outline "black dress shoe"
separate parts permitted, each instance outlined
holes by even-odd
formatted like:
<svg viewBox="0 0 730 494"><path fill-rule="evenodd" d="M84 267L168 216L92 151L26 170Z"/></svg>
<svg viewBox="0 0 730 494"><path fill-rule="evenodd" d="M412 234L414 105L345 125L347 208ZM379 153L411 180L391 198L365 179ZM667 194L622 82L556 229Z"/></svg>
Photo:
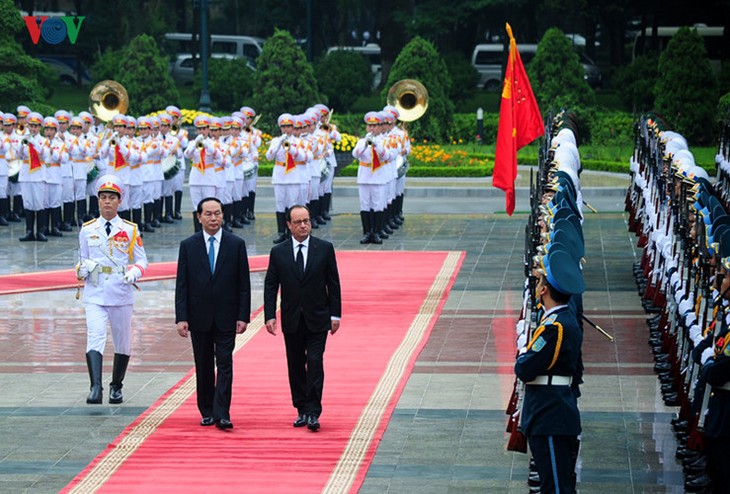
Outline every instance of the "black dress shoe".
<svg viewBox="0 0 730 494"><path fill-rule="evenodd" d="M298 428L302 427L306 425L307 425L307 420L308 418L306 414L299 414L297 418L293 423L293 427Z"/></svg>
<svg viewBox="0 0 730 494"><path fill-rule="evenodd" d="M314 416L308 416L307 421L307 428L312 431L315 432L320 428L320 424L318 420L318 417Z"/></svg>
<svg viewBox="0 0 730 494"><path fill-rule="evenodd" d="M200 425L203 426L211 426L215 424L215 419L214 421L213 417L203 417L200 422Z"/></svg>
<svg viewBox="0 0 730 494"><path fill-rule="evenodd" d="M229 429L233 428L233 424L232 423L229 419L223 419L225 418L221 419L216 420L216 427L219 429Z"/></svg>

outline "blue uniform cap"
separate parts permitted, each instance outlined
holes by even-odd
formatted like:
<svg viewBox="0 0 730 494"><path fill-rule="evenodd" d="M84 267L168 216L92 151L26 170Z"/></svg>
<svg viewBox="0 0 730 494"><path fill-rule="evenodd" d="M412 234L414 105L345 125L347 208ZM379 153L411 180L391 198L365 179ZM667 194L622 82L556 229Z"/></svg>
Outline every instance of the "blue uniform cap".
<svg viewBox="0 0 730 494"><path fill-rule="evenodd" d="M545 270L547 281L558 291L564 294L575 295L582 294L585 290L585 283L579 265L570 253L559 248L552 248L544 260Z"/></svg>

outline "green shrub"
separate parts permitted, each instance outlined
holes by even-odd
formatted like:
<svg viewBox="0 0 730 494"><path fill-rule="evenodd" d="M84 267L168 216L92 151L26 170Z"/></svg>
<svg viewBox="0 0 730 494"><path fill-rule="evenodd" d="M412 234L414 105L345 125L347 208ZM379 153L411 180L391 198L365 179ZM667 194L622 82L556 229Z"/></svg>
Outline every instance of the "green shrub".
<svg viewBox="0 0 730 494"><path fill-rule="evenodd" d="M236 111L252 96L254 71L249 67L246 60L241 58L232 59L212 58L208 62L208 86L211 102L211 107L213 111L229 113ZM199 94L202 89L202 70L196 72L192 91Z"/></svg>
<svg viewBox="0 0 730 494"><path fill-rule="evenodd" d="M277 118L282 113L299 113L304 111L310 106L320 101L313 69L302 50L296 43L293 37L287 31L276 29L274 34L265 42L262 52L257 59L257 71L254 78L254 91L253 106L262 117L258 124L262 129L278 134L277 125Z"/></svg>
<svg viewBox="0 0 730 494"><path fill-rule="evenodd" d="M162 56L156 42L150 35L139 35L133 39L123 51L118 70L116 80L124 86L129 96L129 114L146 114L160 109L179 100L179 93L169 73L168 66L168 60Z"/></svg>
<svg viewBox="0 0 730 494"><path fill-rule="evenodd" d="M498 114L492 113L483 113L483 128L482 133L477 140L477 122L475 112L468 114L454 114L451 124L448 129L449 143L476 143L480 141L483 144L495 144L498 125Z"/></svg>
<svg viewBox="0 0 730 494"><path fill-rule="evenodd" d="M719 97L717 79L709 61L703 40L694 28L681 27L671 39L659 58L659 74L655 89L656 109L665 119L673 130L683 135L690 145L706 145L714 141L716 126L707 124L715 121L716 105Z"/></svg>
<svg viewBox="0 0 730 494"><path fill-rule="evenodd" d="M475 67L460 53L451 53L444 57L445 62L452 82L448 95L451 100L455 102L462 102L472 97L479 79L479 75Z"/></svg>
<svg viewBox="0 0 730 494"><path fill-rule="evenodd" d="M558 110L568 108L574 111L580 108L590 108L595 106L595 95L593 91L584 79L584 71L577 54L573 51L570 41L559 28L552 28L547 31L538 45L536 54L527 68L531 86L544 116L549 109Z"/></svg>
<svg viewBox="0 0 730 494"><path fill-rule="evenodd" d="M342 114L350 111L353 103L358 97L368 95L371 91L373 76L370 62L365 56L358 52L343 50L337 50L327 54L317 62L315 70L318 86L322 94L326 96L328 105Z"/></svg>
<svg viewBox="0 0 730 494"><path fill-rule="evenodd" d="M105 52L98 56L94 64L91 68L91 75L94 83L97 83L103 80L115 80L115 78L119 76L119 62L122 58L123 54L123 50L115 50L107 49Z"/></svg>
<svg viewBox="0 0 730 494"><path fill-rule="evenodd" d="M654 86L656 82L658 74L658 58L654 56L642 55L633 60L629 65L619 68L614 76L612 85L616 90L626 110L630 111L635 110L639 113L652 109L654 105Z"/></svg>
<svg viewBox="0 0 730 494"><path fill-rule="evenodd" d="M424 85L429 94L429 105L425 114L418 120L409 124L408 128L411 136L418 141L425 140L440 142L445 142L448 138L448 129L451 123L454 106L448 95L452 85L445 62L431 43L418 35L406 45L396 59L389 73L388 80L381 94L382 99L386 100L389 89L395 83L403 79L416 79Z"/></svg>

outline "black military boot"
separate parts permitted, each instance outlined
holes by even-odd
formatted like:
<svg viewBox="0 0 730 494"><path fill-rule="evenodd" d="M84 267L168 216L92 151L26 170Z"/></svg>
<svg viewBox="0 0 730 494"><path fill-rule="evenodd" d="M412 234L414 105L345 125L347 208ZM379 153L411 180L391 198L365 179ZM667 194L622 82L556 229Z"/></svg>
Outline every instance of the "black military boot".
<svg viewBox="0 0 730 494"><path fill-rule="evenodd" d="M5 198L0 200L0 226L9 226L8 218L10 211L9 198Z"/></svg>
<svg viewBox="0 0 730 494"><path fill-rule="evenodd" d="M237 218L241 225L250 225L251 221L246 217L246 211L248 208L248 196L239 201L233 202L233 219L236 220Z"/></svg>
<svg viewBox="0 0 730 494"><path fill-rule="evenodd" d="M370 226L371 236L371 243L376 244L382 244L382 240L378 226L379 224L379 217L377 212L370 210L369 215Z"/></svg>
<svg viewBox="0 0 730 494"><path fill-rule="evenodd" d="M99 217L99 205L97 196L89 196L89 212L88 217L89 219L85 221Z"/></svg>
<svg viewBox="0 0 730 494"><path fill-rule="evenodd" d="M231 204L232 211L231 226L234 228L242 228L245 224L241 221L242 211L242 205L241 201L234 201L232 205Z"/></svg>
<svg viewBox="0 0 730 494"><path fill-rule="evenodd" d="M177 220L181 220L183 219L181 211L181 208L183 193L182 191L174 191L175 206L173 218Z"/></svg>
<svg viewBox="0 0 730 494"><path fill-rule="evenodd" d="M200 231L201 231L202 227L201 223L199 222L198 217L196 211L192 213L193 220L194 232L196 233Z"/></svg>
<svg viewBox="0 0 730 494"><path fill-rule="evenodd" d="M162 220L161 219L162 223L174 223L173 214L173 196L164 196L165 210L165 214Z"/></svg>
<svg viewBox="0 0 730 494"><path fill-rule="evenodd" d="M144 209L144 222L140 226L140 230L146 233L151 233L156 232L152 226L152 219L154 203L144 203L143 207Z"/></svg>
<svg viewBox="0 0 730 494"><path fill-rule="evenodd" d="M51 219L51 226L50 235L56 237L61 237L63 236L60 229L61 223L61 206L50 209Z"/></svg>
<svg viewBox="0 0 730 494"><path fill-rule="evenodd" d="M287 240L286 225L286 219L285 213L276 212L277 226L277 230L279 235L273 242L274 244L278 244L283 242Z"/></svg>
<svg viewBox="0 0 730 494"><path fill-rule="evenodd" d="M34 226L36 215L35 211L25 210L26 228L26 235L18 239L22 242L31 241L35 241Z"/></svg>
<svg viewBox="0 0 730 494"><path fill-rule="evenodd" d="M138 208L134 208L136 209L132 209L132 222L136 224L141 231L143 225L142 222L142 210Z"/></svg>
<svg viewBox="0 0 730 494"><path fill-rule="evenodd" d="M13 197L13 209L8 217L8 221L13 222L20 222L23 209L22 202L22 196L17 195Z"/></svg>
<svg viewBox="0 0 730 494"><path fill-rule="evenodd" d="M44 209L36 212L36 236L35 240L39 242L47 242L48 240L43 231L44 227L47 231L48 219L48 209Z"/></svg>
<svg viewBox="0 0 730 494"><path fill-rule="evenodd" d="M232 220L233 210L232 212L233 204L223 204L223 218L224 220L222 228L226 231L230 233L232 232Z"/></svg>
<svg viewBox="0 0 730 494"><path fill-rule="evenodd" d="M384 229L384 212L382 211L374 212L375 222L374 230L381 239L388 239L389 237L388 231Z"/></svg>
<svg viewBox="0 0 730 494"><path fill-rule="evenodd" d="M73 219L75 206L75 202L67 202L63 204L63 220L59 228L62 231L68 232L72 230Z"/></svg>
<svg viewBox="0 0 730 494"><path fill-rule="evenodd" d="M326 193L321 199L321 207L320 214L321 218L326 221L330 221L331 217L329 213L331 202L331 193Z"/></svg>
<svg viewBox="0 0 730 494"><path fill-rule="evenodd" d="M103 355L97 351L93 350L86 353L86 358L90 381L90 391L86 399L87 404L101 404L103 396L102 379L102 373Z"/></svg>
<svg viewBox="0 0 730 494"><path fill-rule="evenodd" d="M363 236L358 243L362 244L367 244L371 242L370 211L360 211L360 214L363 231Z"/></svg>
<svg viewBox="0 0 730 494"><path fill-rule="evenodd" d="M121 218L130 222L132 221L131 216L131 212L130 210L126 210L124 211L119 211L118 214Z"/></svg>
<svg viewBox="0 0 730 494"><path fill-rule="evenodd" d="M87 204L85 199L81 199L76 201L77 225L82 226L85 221L89 220L84 218L89 218L87 212Z"/></svg>
<svg viewBox="0 0 730 494"><path fill-rule="evenodd" d="M252 221L256 219L254 214L255 204L256 192L250 192L248 198L249 196L249 208L247 212L247 219L252 220Z"/></svg>
<svg viewBox="0 0 730 494"><path fill-rule="evenodd" d="M129 355L119 354L115 353L114 358L112 380L110 384L109 403L112 404L119 404L123 402L123 396L122 392L123 382L128 364L129 360Z"/></svg>
<svg viewBox="0 0 730 494"><path fill-rule="evenodd" d="M161 221L160 223L162 212L162 205L163 207L162 199L158 198L151 203L151 207L152 211L151 216L151 221L150 225L155 228L161 227Z"/></svg>

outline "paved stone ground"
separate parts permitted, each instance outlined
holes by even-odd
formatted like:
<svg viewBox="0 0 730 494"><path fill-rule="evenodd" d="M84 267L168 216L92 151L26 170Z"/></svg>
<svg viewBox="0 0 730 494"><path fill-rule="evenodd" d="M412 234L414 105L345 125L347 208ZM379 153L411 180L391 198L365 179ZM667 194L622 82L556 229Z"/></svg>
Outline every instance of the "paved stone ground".
<svg viewBox="0 0 730 494"><path fill-rule="evenodd" d="M397 405L360 493L526 493L527 456L505 451L505 406L513 385L514 323L519 313L523 239L527 199L525 190L519 190L517 212L512 218L503 214L504 198L478 182L415 181L406 201L407 223L381 246L361 246L357 200L347 180L338 178L334 221L314 233L335 242L337 249L464 250L467 255L443 311ZM173 281L145 283L135 308L135 348L125 386L125 403L119 406L87 406L84 399L89 386L84 363L85 333L83 309L71 290L6 296L0 299L4 314L0 328L0 492L58 492L131 422L193 367L189 341L175 337L173 322ZM674 461L674 440L668 423L675 409L664 407L654 374L644 318L630 270L637 255L634 237L626 232L621 176L594 176L595 183L584 191L587 200L601 212L586 216L585 314L615 336L613 344L588 327L584 344L586 373L582 399L583 442L578 471L581 493L649 493L682 492L681 468ZM19 243L21 225L0 229L0 274L66 268L75 262L77 232L46 243ZM250 255L267 254L276 229L270 193L262 182L255 225L236 231L246 239ZM179 241L193 230L187 213L185 220L144 237L150 261L175 261ZM254 301L261 301L262 274L253 275ZM111 371L110 361L105 363L105 382ZM446 186L457 190L444 194Z"/></svg>

